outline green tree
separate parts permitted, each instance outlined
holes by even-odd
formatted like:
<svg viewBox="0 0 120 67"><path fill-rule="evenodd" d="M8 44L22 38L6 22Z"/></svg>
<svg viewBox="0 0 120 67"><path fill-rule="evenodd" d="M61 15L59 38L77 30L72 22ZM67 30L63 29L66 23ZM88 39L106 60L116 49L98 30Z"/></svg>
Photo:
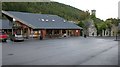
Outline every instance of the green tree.
<svg viewBox="0 0 120 67"><path fill-rule="evenodd" d="M83 22L79 22L78 25L79 26L83 28L85 27L83 26L85 26Z"/></svg>
<svg viewBox="0 0 120 67"><path fill-rule="evenodd" d="M104 22L99 23L97 24L98 30L98 35L99 33L102 37L102 29L104 32L105 35L105 31L108 27L106 23Z"/></svg>
<svg viewBox="0 0 120 67"><path fill-rule="evenodd" d="M50 14L57 15L66 19L66 20L73 21L78 21L85 20L88 16L89 18L90 13L89 15L89 12L80 10L76 8L72 7L71 6L56 2L3 2L2 5L2 10L11 11L19 11L26 12L37 13L46 14Z"/></svg>

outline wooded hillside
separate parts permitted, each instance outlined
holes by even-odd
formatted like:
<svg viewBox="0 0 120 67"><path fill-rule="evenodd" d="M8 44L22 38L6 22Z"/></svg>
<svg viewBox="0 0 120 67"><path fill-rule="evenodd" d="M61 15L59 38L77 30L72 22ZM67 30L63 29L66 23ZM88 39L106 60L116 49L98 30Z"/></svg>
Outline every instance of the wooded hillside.
<svg viewBox="0 0 120 67"><path fill-rule="evenodd" d="M73 21L78 21L86 19L89 15L89 13L87 12L85 12L76 8L72 7L68 5L63 4L56 2L3 2L2 5L2 10L11 11L16 11L29 12L36 13L47 14L51 14L60 16L66 19L66 20Z"/></svg>

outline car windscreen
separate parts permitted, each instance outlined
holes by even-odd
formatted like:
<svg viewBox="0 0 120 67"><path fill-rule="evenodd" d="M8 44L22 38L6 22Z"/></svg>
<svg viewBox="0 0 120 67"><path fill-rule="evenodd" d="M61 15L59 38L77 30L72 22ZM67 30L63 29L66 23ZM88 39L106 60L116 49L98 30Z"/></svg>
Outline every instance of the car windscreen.
<svg viewBox="0 0 120 67"><path fill-rule="evenodd" d="M21 32L16 32L16 35L21 35Z"/></svg>
<svg viewBox="0 0 120 67"><path fill-rule="evenodd" d="M4 32L0 32L0 35L5 34Z"/></svg>

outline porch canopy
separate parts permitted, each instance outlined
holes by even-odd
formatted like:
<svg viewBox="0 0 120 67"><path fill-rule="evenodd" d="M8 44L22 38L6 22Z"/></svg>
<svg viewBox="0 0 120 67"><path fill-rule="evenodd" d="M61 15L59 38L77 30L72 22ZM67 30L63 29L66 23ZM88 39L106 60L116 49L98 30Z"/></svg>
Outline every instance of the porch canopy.
<svg viewBox="0 0 120 67"><path fill-rule="evenodd" d="M2 13L10 17L15 19L20 22L28 26L29 27L31 27L33 29L82 29L82 28L73 23L71 23L64 19L56 15L44 14L40 14L30 13L22 12L8 11L2 11Z"/></svg>

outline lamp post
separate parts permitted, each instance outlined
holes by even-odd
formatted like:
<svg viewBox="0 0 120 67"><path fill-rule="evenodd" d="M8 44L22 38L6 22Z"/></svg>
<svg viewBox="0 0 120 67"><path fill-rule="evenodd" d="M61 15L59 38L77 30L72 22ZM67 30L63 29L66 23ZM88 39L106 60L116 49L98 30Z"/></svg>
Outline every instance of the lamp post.
<svg viewBox="0 0 120 67"><path fill-rule="evenodd" d="M118 40L117 35L117 31L116 34L116 42Z"/></svg>
<svg viewBox="0 0 120 67"><path fill-rule="evenodd" d="M120 22L117 27L116 34L116 42L118 39L118 33L120 30Z"/></svg>
<svg viewBox="0 0 120 67"><path fill-rule="evenodd" d="M118 36L117 39L120 40L119 38L120 34L120 24L119 22L118 29L118 34L117 32Z"/></svg>
<svg viewBox="0 0 120 67"><path fill-rule="evenodd" d="M12 27L12 36L14 32L14 30L13 27L14 29L14 24L16 20L13 18Z"/></svg>

